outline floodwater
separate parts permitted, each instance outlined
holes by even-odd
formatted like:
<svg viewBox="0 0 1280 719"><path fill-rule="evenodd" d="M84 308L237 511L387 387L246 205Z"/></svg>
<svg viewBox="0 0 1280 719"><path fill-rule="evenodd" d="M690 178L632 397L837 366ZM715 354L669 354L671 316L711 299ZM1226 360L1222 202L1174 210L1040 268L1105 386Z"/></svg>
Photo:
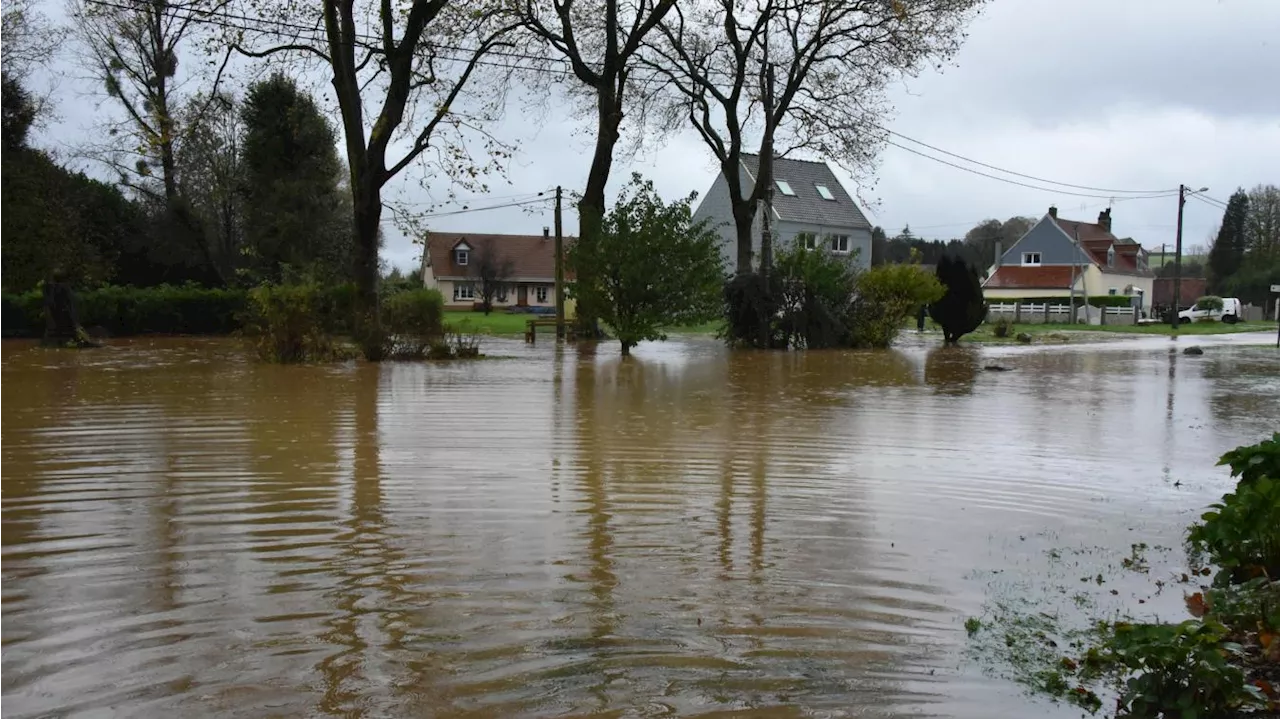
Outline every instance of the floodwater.
<svg viewBox="0 0 1280 719"><path fill-rule="evenodd" d="M1133 542L1180 546L1182 528L1229 486L1218 454L1280 428L1280 352L1254 336L1195 338L1207 354L1184 357L1167 338L1053 348L940 349L912 339L892 352L730 353L709 339L641 346L628 362L615 349L491 342L485 351L511 357L467 363L283 367L254 364L230 340L122 339L101 350L64 353L6 341L3 348L3 699L5 716L236 717L796 716L1011 717L1076 714L1031 699L965 657L964 619L981 611L996 573L1042 574L1052 547L1095 546L1125 554ZM1168 590L1141 609L1175 615L1181 597Z"/></svg>

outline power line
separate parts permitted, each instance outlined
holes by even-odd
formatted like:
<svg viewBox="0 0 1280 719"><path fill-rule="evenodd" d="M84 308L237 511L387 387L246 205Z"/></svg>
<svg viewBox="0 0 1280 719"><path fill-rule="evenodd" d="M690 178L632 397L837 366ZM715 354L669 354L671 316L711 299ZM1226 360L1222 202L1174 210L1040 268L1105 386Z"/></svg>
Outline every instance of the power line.
<svg viewBox="0 0 1280 719"><path fill-rule="evenodd" d="M1177 188L1157 190L1124 190L1087 186L1055 181L1009 170L957 154L902 134L884 127L877 125L878 128L890 134L938 152L996 171L1040 182L1072 188L1101 192L1105 193L1145 195L1160 193L1177 192Z"/></svg>
<svg viewBox="0 0 1280 719"><path fill-rule="evenodd" d="M1187 193L1192 197L1214 208L1225 210L1227 205L1211 198L1206 197L1198 193Z"/></svg>
<svg viewBox="0 0 1280 719"><path fill-rule="evenodd" d="M887 144L917 155L966 172L1014 185L1056 194L1091 198L1115 200L1110 195L1089 194L1069 191L1029 184L993 175L939 158L888 140ZM1178 193L1177 189L1170 191L1160 191L1161 194L1151 194L1126 198L1124 199L1152 199L1172 196Z"/></svg>
<svg viewBox="0 0 1280 719"><path fill-rule="evenodd" d="M530 205L551 200L553 198L547 197L540 197L534 199L491 206L474 208L470 208L440 213L422 215L418 219L431 219L480 212Z"/></svg>

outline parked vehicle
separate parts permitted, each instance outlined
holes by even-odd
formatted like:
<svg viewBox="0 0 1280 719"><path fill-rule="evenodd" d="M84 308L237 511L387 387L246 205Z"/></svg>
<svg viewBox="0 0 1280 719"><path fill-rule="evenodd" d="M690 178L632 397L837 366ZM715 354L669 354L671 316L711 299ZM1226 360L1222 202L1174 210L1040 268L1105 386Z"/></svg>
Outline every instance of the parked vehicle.
<svg viewBox="0 0 1280 719"><path fill-rule="evenodd" d="M1181 311L1178 315L1180 323L1215 320L1231 324L1240 321L1243 317L1243 309L1239 298L1220 298L1207 296L1199 298L1193 307Z"/></svg>

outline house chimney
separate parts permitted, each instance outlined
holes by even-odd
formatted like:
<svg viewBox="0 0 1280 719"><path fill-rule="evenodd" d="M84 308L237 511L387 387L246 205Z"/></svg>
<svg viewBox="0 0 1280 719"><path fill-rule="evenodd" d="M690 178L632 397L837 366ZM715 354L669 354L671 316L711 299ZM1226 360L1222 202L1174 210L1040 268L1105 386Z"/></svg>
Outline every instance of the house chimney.
<svg viewBox="0 0 1280 719"><path fill-rule="evenodd" d="M996 268L1000 268L1003 252L1002 242L996 240L994 247L994 265Z"/></svg>
<svg viewBox="0 0 1280 719"><path fill-rule="evenodd" d="M1058 215L1058 207L1051 205L1048 211L1050 217L1056 219Z"/></svg>
<svg viewBox="0 0 1280 719"><path fill-rule="evenodd" d="M1109 206L1106 210L1099 212L1097 224L1102 227L1104 231L1111 232L1111 209Z"/></svg>
<svg viewBox="0 0 1280 719"><path fill-rule="evenodd" d="M549 239L550 235L550 229L548 226L544 226L543 231L543 239L545 240Z"/></svg>

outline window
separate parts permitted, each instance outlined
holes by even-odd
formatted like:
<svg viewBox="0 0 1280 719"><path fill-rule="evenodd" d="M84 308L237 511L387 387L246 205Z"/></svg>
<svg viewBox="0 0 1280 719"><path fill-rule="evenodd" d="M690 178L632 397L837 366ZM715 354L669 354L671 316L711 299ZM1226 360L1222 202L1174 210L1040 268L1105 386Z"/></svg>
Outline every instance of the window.
<svg viewBox="0 0 1280 719"><path fill-rule="evenodd" d="M468 265L469 257L469 250L465 249L459 249L455 251L455 261L457 265L462 266Z"/></svg>
<svg viewBox="0 0 1280 719"><path fill-rule="evenodd" d="M817 237L815 233L807 232L801 232L796 235L796 243L805 249L810 250L817 249Z"/></svg>
<svg viewBox="0 0 1280 719"><path fill-rule="evenodd" d="M776 180L776 184L780 192L786 196L796 196L796 194L788 182L783 180Z"/></svg>
<svg viewBox="0 0 1280 719"><path fill-rule="evenodd" d="M1037 252L1024 252L1022 255L1022 266L1037 266L1041 265L1041 253Z"/></svg>
<svg viewBox="0 0 1280 719"><path fill-rule="evenodd" d="M508 296L508 286L505 284L500 284L497 288L495 294L495 300L500 303L504 303L507 302Z"/></svg>
<svg viewBox="0 0 1280 719"><path fill-rule="evenodd" d="M1116 252L1115 251L1114 246L1109 247L1107 255L1107 261L1108 267L1114 267L1115 265Z"/></svg>
<svg viewBox="0 0 1280 719"><path fill-rule="evenodd" d="M1111 288L1107 291L1109 295L1113 296L1117 295L1117 289L1115 288Z"/></svg>
<svg viewBox="0 0 1280 719"><path fill-rule="evenodd" d="M827 186L819 184L815 185L818 194L825 200L832 201L836 200L833 194Z"/></svg>
<svg viewBox="0 0 1280 719"><path fill-rule="evenodd" d="M454 301L470 301L474 300L474 285L471 283L455 283L453 286L453 297Z"/></svg>
<svg viewBox="0 0 1280 719"><path fill-rule="evenodd" d="M536 288L535 296L538 303L546 303L548 300L549 290L548 286L541 285Z"/></svg>
<svg viewBox="0 0 1280 719"><path fill-rule="evenodd" d="M831 235L829 238L831 252L839 254L847 254L849 251L849 237L846 235Z"/></svg>

